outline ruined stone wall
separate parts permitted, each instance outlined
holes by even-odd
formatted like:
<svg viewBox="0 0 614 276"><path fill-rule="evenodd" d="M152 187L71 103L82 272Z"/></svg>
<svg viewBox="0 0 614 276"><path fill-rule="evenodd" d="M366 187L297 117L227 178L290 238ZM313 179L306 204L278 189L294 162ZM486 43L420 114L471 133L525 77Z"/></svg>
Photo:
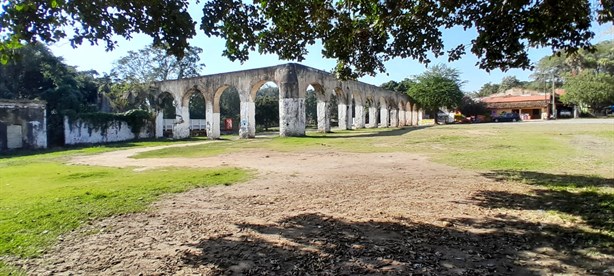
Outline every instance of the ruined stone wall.
<svg viewBox="0 0 614 276"><path fill-rule="evenodd" d="M21 148L30 149L41 149L47 147L46 105L46 102L33 101L0 100L0 150L17 149Z"/></svg>
<svg viewBox="0 0 614 276"><path fill-rule="evenodd" d="M242 139L255 137L256 124L255 117L255 99L258 89L268 81L275 82L279 89L280 136L305 136L305 96L307 87L311 85L317 91L318 129L323 132L330 132L330 117L329 106L331 95L337 96L339 126L341 129L364 128L366 114L375 121L380 117L385 120L379 127L403 126L409 123L404 104L400 111L394 113L395 119L390 116L391 108L398 108L398 102L408 103L408 97L376 86L352 80L344 81L336 79L334 75L324 71L293 63L283 65L203 76L185 79L164 81L156 84L154 89L160 93L168 93L173 96L177 117L172 131L174 138L185 138L189 136L189 98L192 93L201 93L206 101L207 134L210 139L220 138L220 113L219 102L221 94L229 87L237 88L240 99L240 115L239 134ZM358 109L356 115L353 114L354 104ZM377 123L371 123L368 127L378 127ZM352 118L358 118L355 125ZM364 112L367 102L369 109Z"/></svg>
<svg viewBox="0 0 614 276"><path fill-rule="evenodd" d="M64 118L64 129L65 143L66 145L89 144L95 144L113 142L127 141L135 139L135 135L127 122L119 121L112 121L107 124L107 127L95 126L81 119L70 119L67 117ZM139 139L148 138L153 138L155 135L155 131L152 131L153 127L152 125L145 125L141 130L138 136Z"/></svg>

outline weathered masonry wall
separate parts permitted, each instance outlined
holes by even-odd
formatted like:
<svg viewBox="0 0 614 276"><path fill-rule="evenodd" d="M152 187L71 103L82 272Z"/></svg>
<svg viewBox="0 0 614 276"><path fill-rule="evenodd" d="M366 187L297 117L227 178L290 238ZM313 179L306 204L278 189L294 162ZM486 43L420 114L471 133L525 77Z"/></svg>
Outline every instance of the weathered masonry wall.
<svg viewBox="0 0 614 276"><path fill-rule="evenodd" d="M18 149L22 148L29 149L41 149L47 147L46 109L46 103L39 101L26 101L0 100L0 150Z"/></svg>
<svg viewBox="0 0 614 276"><path fill-rule="evenodd" d="M280 136L305 136L306 113L305 98L306 90L310 86L315 89L317 100L317 113L318 131L327 132L331 130L331 114L329 108L333 95L336 99L337 110L338 124L339 129L349 129L371 127L399 127L418 124L411 116L415 105L410 104L408 96L358 81L346 81L338 80L330 73L298 64L290 63L276 66L196 77L186 79L157 82L154 88L158 93L158 98L172 96L176 117L172 129L172 138L187 138L190 132L189 99L195 93L201 93L206 103L206 134L211 139L220 138L220 97L228 87L234 87L238 91L240 100L240 115L239 134L241 138L254 138L256 133L255 100L258 89L267 82L274 82L279 89L279 116ZM365 120L367 113L370 119L367 125Z"/></svg>
<svg viewBox="0 0 614 276"><path fill-rule="evenodd" d="M127 122L114 120L108 123L106 128L92 125L92 124L80 119L74 119L72 120L65 116L64 121L64 129L65 143L66 145L89 144L94 144L112 142L116 142L132 140L136 138L132 130ZM153 138L154 136L151 125L145 125L141 130L138 136L139 139L148 138Z"/></svg>

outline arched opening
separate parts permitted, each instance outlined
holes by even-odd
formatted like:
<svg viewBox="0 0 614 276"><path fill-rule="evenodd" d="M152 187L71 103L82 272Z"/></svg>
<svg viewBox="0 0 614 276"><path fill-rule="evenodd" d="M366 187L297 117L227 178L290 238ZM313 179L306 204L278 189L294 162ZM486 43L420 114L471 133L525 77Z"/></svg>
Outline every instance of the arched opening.
<svg viewBox="0 0 614 276"><path fill-rule="evenodd" d="M315 128L320 132L330 132L331 124L331 109L330 100L327 96L325 91L319 83L313 83L307 86L305 97L306 127Z"/></svg>
<svg viewBox="0 0 614 276"><path fill-rule="evenodd" d="M255 110L256 132L260 132L279 131L279 88L274 82L268 81L260 86L255 94L254 103L255 101Z"/></svg>
<svg viewBox="0 0 614 276"><path fill-rule="evenodd" d="M365 120L366 125L370 128L377 128L379 124L379 117L380 117L378 113L378 104L372 97L368 97L365 102L365 108L366 116L365 114L366 122Z"/></svg>
<svg viewBox="0 0 614 276"><path fill-rule="evenodd" d="M305 111L306 119L305 123L307 128L316 129L318 126L318 101L315 88L311 85L309 85L306 90L305 99Z"/></svg>
<svg viewBox="0 0 614 276"><path fill-rule="evenodd" d="M239 133L240 115L240 98L238 90L232 86L223 86L217 90L214 98L213 113L214 118L210 118L213 125L212 131L213 132L212 138L218 138L222 134L226 135Z"/></svg>
<svg viewBox="0 0 614 276"><path fill-rule="evenodd" d="M196 90L190 93L188 106L189 108L190 136L206 136L206 112L205 99L203 95L200 91Z"/></svg>
<svg viewBox="0 0 614 276"><path fill-rule="evenodd" d="M173 137L173 128L175 124L176 120L176 113L175 102L174 98L171 93L166 92L162 92L158 98L158 109L161 114L162 112L162 135L165 137Z"/></svg>
<svg viewBox="0 0 614 276"><path fill-rule="evenodd" d="M333 94L332 92L329 99L329 105L328 105L330 117L330 128L335 127L335 128L339 127L339 110L338 112L339 107L339 103L338 98L336 90Z"/></svg>

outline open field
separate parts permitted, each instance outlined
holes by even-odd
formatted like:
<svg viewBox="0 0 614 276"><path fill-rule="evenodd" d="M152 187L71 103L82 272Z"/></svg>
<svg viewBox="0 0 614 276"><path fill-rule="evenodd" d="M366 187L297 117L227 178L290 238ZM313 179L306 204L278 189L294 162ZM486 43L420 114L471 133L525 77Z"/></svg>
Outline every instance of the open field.
<svg viewBox="0 0 614 276"><path fill-rule="evenodd" d="M563 125L523 123L439 126L427 128L343 131L330 134L313 134L300 138L261 138L253 140L225 140L178 147L161 147L152 150L139 147L91 150L0 159L3 192L0 196L0 226L12 233L0 237L0 248L7 261L33 274L68 272L80 274L166 274L183 273L222 274L232 272L247 274L315 273L350 274L381 273L486 274L607 274L614 271L614 122L586 124L580 121ZM238 185L191 189L214 184L231 183L244 180L250 170L253 180ZM103 200L93 211L82 206ZM184 193L159 198L163 193L189 190ZM23 241L10 235L28 233ZM58 200L58 194L69 196L70 200Z"/></svg>

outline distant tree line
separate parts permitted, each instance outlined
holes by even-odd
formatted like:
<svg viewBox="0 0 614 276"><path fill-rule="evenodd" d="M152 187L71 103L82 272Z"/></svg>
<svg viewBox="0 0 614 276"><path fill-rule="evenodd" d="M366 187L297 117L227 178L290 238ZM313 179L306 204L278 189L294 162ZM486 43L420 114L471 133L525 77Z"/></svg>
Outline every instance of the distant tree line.
<svg viewBox="0 0 614 276"><path fill-rule="evenodd" d="M10 60L5 64L0 64L0 98L8 99L29 100L39 99L47 102L47 115L48 144L53 145L63 145L63 114L69 110L76 112L89 112L97 110L98 87L102 84L101 78L97 78L98 73L94 71L79 71L74 67L66 65L62 58L54 56L45 45L38 43L27 45L16 50L19 54L19 59Z"/></svg>
<svg viewBox="0 0 614 276"><path fill-rule="evenodd" d="M456 109L460 109L465 115L470 116L480 115L486 113L486 109L482 104L475 101L470 97L464 94L461 89L464 82L460 79L460 72L456 69L440 64L432 67L420 75L405 79L399 82L391 81L382 84L381 87L401 93L407 94L412 102L422 109L428 114L437 120L437 114L440 108L446 108L450 110Z"/></svg>
<svg viewBox="0 0 614 276"><path fill-rule="evenodd" d="M154 97L149 88L152 81L197 76L204 65L199 62L199 55L203 50L190 46L183 58L168 56L164 48L150 46L138 51L132 51L114 63L114 67L110 74L101 75L95 71L80 71L76 68L65 64L62 58L56 56L42 43L32 43L15 49L17 58L9 60L4 64L0 64L0 98L30 100L39 99L47 102L47 117L48 145L63 145L63 118L65 114L90 113L102 111L123 112L134 109L152 110L159 107L160 103ZM194 116L204 118L204 100L195 99L191 104L196 112ZM168 114L174 114L174 109L167 106Z"/></svg>

